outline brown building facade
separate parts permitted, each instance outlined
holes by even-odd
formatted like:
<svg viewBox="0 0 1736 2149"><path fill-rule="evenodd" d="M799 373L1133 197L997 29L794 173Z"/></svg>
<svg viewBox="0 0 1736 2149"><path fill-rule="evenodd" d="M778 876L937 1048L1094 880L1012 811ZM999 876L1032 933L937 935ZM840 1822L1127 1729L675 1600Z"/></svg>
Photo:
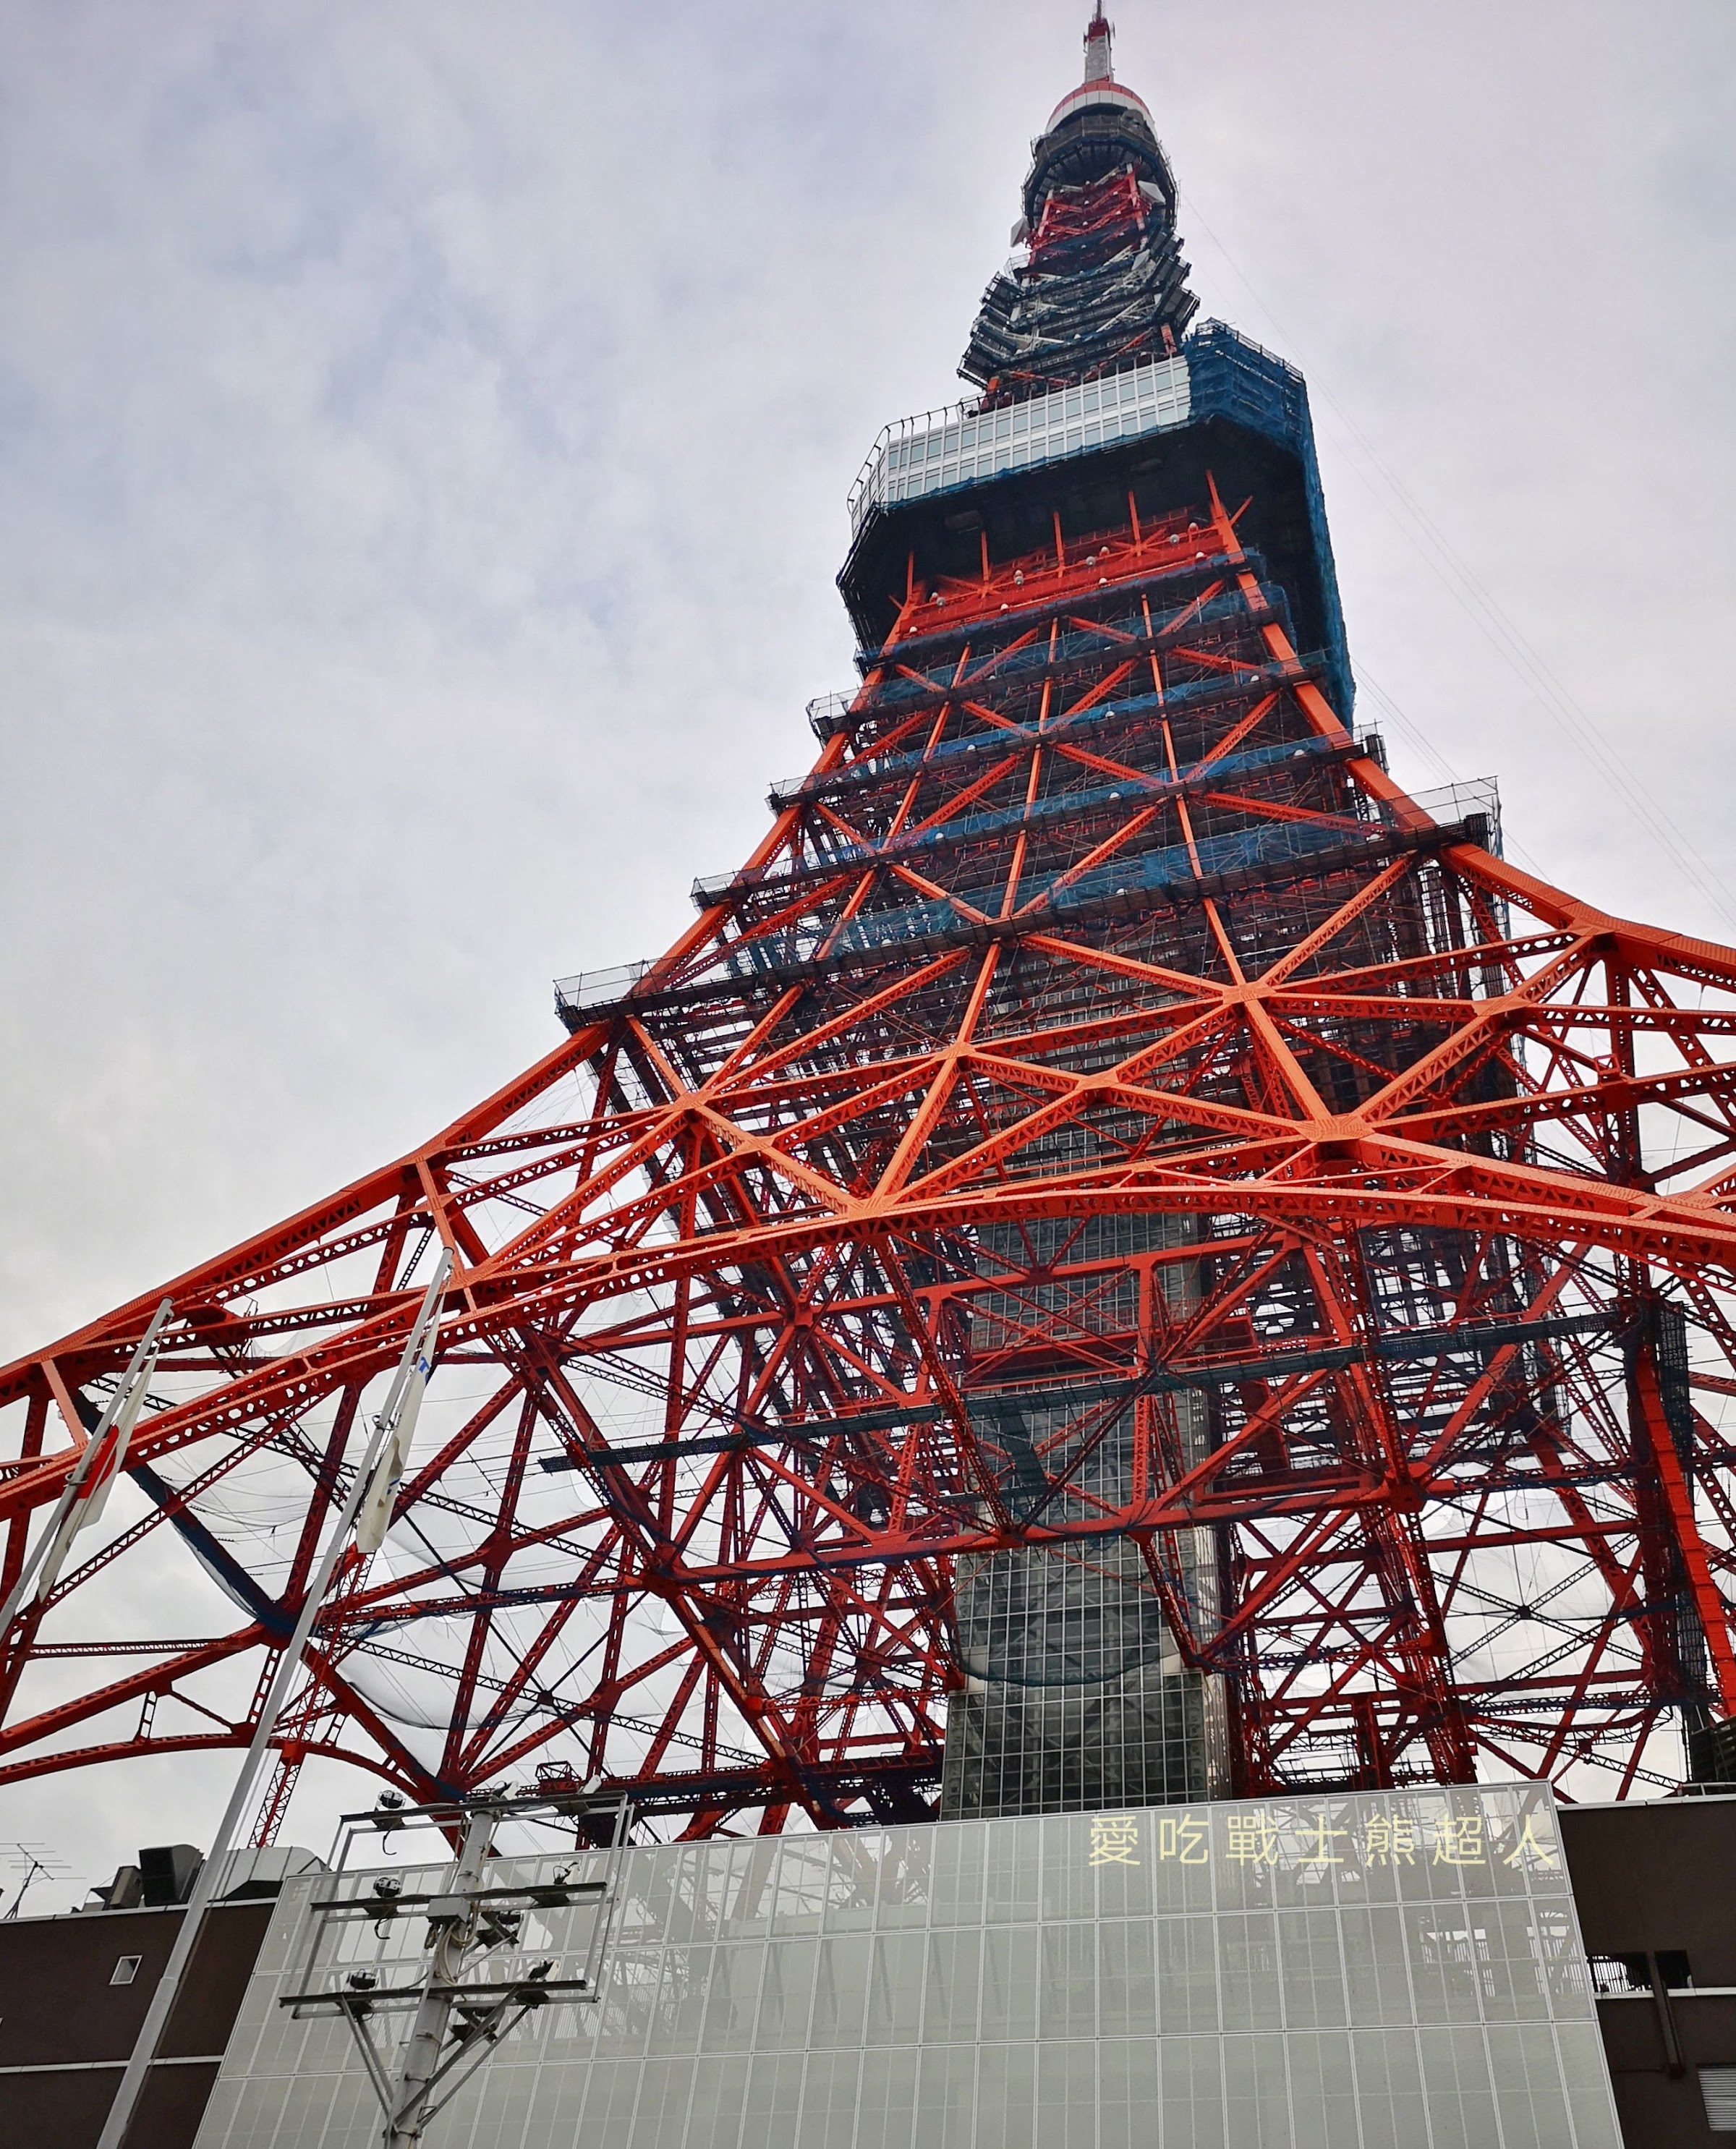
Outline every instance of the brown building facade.
<svg viewBox="0 0 1736 2149"><path fill-rule="evenodd" d="M7 2149L90 2149L97 2140L184 1912L177 1906L83 1912L0 1923L0 2140ZM248 1980L271 1917L274 1901L256 1899L219 1904L209 1913L142 2100L130 2149L189 2149L209 2098Z"/></svg>
<svg viewBox="0 0 1736 2149"><path fill-rule="evenodd" d="M1701 2145L1736 2144L1736 1794L1613 1806L1562 1807L1559 1817L1581 1929L1598 1989L1598 2014L1625 2141L1631 2149L1701 2149Z"/></svg>

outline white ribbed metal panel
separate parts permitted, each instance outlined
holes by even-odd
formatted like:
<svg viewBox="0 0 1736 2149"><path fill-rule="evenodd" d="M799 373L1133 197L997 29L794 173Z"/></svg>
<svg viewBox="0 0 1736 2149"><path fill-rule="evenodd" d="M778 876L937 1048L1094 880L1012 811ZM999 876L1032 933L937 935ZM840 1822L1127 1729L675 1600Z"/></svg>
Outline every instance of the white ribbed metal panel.
<svg viewBox="0 0 1736 2149"><path fill-rule="evenodd" d="M515 2033L429 2131L435 2149L1618 2149L1619 2136L1588 1970L1547 1789L1522 1784L1351 1794L647 1846L626 1854L599 2006L549 2006ZM296 2021L277 2003L305 1964L309 1881L291 1880L279 1902L199 2135L197 2149L370 2149L379 2133L375 2100L345 2030L327 2020ZM329 1974L386 1970L421 1935L401 1920L376 1945L355 1920ZM576 1910L549 1910L493 1975L517 1975L571 1943Z"/></svg>
<svg viewBox="0 0 1736 2149"><path fill-rule="evenodd" d="M1185 425L1191 412L1188 360L1179 356L1142 364L1083 385L1059 389L991 410L963 404L895 421L883 430L848 496L853 536L873 512L1004 474L1083 454L1122 440Z"/></svg>

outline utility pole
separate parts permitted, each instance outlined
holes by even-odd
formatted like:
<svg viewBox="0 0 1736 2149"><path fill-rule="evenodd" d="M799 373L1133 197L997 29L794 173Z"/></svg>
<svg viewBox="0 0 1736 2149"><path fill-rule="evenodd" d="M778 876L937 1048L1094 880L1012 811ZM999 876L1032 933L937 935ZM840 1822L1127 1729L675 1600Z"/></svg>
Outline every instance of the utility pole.
<svg viewBox="0 0 1736 2149"><path fill-rule="evenodd" d="M495 1812L486 1805L471 1810L465 1820L459 1857L448 1895L428 1906L434 1935L420 2001L405 2050L395 2102L386 2113L382 2149L416 2149L430 2116L429 2099L449 2032L460 1975L476 1936L481 1910L472 1893L479 1886L495 1827Z"/></svg>
<svg viewBox="0 0 1736 2149"><path fill-rule="evenodd" d="M595 2006L601 1994L614 1902L634 1814L628 1798L614 1799L606 1842L593 1833L609 1806L584 1789L514 1794L504 1788L474 1799L405 1810L395 1802L366 1815L348 1815L332 1895L310 1903L308 1947L299 1986L278 2001L297 2017L338 2015L347 2023L380 2108L380 2149L418 2149L432 2120L530 2015L549 2004ZM406 1892L395 1875L374 1874L370 1893L357 1893L344 1873L355 1825L386 1834L412 1825L435 1829L458 1847L448 1873L428 1891ZM491 1865L496 1829L507 1822L563 1826L570 1819L603 1855L601 1871L576 1878L574 1857L547 1872L541 1860ZM410 1922L425 1922L425 1960L405 1982L391 1969L350 1968L357 1952L341 1929L365 1922L380 1939ZM563 1960L580 1952L571 1931L558 1938L540 1922L551 1913L588 1905L593 1912L580 1965L558 1975ZM526 1920L546 1959L523 1967L516 1958L526 1942ZM389 2025L405 2014L412 2019L402 2044L394 2044Z"/></svg>

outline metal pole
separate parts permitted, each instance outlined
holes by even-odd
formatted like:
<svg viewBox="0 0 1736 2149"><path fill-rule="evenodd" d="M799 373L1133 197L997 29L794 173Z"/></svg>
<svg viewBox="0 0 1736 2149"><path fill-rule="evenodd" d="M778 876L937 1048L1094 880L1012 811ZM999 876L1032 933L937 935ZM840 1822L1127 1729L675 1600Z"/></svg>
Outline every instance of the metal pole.
<svg viewBox="0 0 1736 2149"><path fill-rule="evenodd" d="M425 2104L449 2031L460 1972L477 1925L477 1906L469 1897L480 1883L496 1817L491 1807L472 1811L467 1819L456 1868L448 1893L452 1898L465 1898L462 1908L450 1915L435 1935L422 1996L405 2048L395 2101L386 2111L382 2149L417 2149L429 2116Z"/></svg>
<svg viewBox="0 0 1736 2149"><path fill-rule="evenodd" d="M0 1612L0 1638L3 1638L29 1598L39 1566L58 1539L71 1508L83 1495L86 1478L109 1432L138 1378L148 1379L157 1354L157 1338L171 1311L171 1301L165 1298L160 1304L68 1480L47 1530L43 1532Z"/></svg>
<svg viewBox="0 0 1736 2149"><path fill-rule="evenodd" d="M301 1612L268 1691L254 1737L222 1818L214 1843L200 1870L161 1980L158 1985L98 2143L98 2149L122 2149L186 1967L237 1830L248 1806L284 1702L373 1473L374 1466L403 1408L418 1355L435 1320L453 1257L447 1250L435 1271L364 1457L308 1588Z"/></svg>

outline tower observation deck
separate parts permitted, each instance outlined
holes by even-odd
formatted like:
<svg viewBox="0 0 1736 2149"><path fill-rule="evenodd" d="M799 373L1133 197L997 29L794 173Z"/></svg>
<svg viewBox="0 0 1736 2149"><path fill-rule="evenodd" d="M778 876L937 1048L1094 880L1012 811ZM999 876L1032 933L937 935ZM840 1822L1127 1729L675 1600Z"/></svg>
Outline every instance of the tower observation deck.
<svg viewBox="0 0 1736 2149"><path fill-rule="evenodd" d="M1736 953L1608 914L1506 862L1491 788L1413 798L1352 720L1351 666L1303 380L1290 365L1197 312L1179 246L1175 182L1145 103L1115 79L1099 15L1084 70L1035 143L1010 264L989 284L964 352L965 401L888 426L855 481L841 591L859 643L857 679L813 702L813 765L772 787L771 828L743 865L695 882L696 920L661 956L562 981L558 1045L426 1142L284 1223L0 1371L0 1569L10 1590L164 1296L160 1354L107 1513L0 1638L0 1779L244 1744L440 1253L451 1256L416 1437L377 1550L350 1549L317 1623L253 1834L269 1841L308 1759L350 1761L425 1801L508 1780L595 1781L686 1833L880 1822L1532 1776L1573 1795L1628 1796L1722 1767L1736 1696L1728 1399L1736 1396ZM157 1633L138 1583L173 1553L209 1585L196 1631Z"/></svg>

